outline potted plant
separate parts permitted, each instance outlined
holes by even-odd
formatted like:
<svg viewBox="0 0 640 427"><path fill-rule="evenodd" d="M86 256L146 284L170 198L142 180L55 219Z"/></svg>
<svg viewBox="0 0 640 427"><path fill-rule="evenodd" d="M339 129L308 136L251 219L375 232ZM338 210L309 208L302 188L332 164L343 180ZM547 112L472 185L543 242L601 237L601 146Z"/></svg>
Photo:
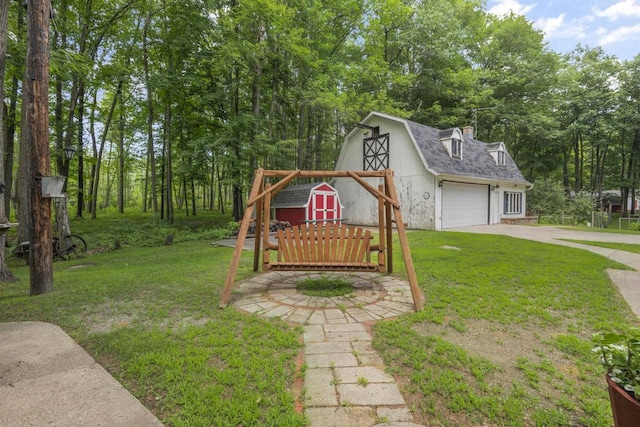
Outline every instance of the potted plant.
<svg viewBox="0 0 640 427"><path fill-rule="evenodd" d="M617 427L625 427L638 426L640 422L640 329L632 327L627 334L608 333L595 335L592 339L597 346L593 349L600 354L602 363L608 368L606 377L615 425Z"/></svg>

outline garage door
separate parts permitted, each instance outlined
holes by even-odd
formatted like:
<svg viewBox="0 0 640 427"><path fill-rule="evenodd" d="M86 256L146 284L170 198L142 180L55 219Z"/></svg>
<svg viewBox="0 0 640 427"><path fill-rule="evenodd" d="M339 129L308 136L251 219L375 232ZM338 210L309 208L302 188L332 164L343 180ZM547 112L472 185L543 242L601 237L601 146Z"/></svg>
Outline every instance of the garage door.
<svg viewBox="0 0 640 427"><path fill-rule="evenodd" d="M445 182L442 189L443 193L442 212L442 229L474 225L484 225L488 224L489 209L489 190L487 185L479 185L452 183Z"/></svg>

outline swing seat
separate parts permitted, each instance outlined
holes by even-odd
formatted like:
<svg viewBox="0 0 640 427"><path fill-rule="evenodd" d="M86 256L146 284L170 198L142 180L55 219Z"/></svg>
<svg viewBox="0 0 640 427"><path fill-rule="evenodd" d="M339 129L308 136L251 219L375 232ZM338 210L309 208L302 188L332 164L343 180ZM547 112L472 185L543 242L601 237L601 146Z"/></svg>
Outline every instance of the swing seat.
<svg viewBox="0 0 640 427"><path fill-rule="evenodd" d="M384 265L371 260L371 252L378 252L378 260L384 259L384 254L380 253L378 245L371 245L372 235L370 231L357 227L345 225L314 223L278 231L276 236L277 242L277 260L266 265L266 270L287 271L364 271L381 272L385 270Z"/></svg>

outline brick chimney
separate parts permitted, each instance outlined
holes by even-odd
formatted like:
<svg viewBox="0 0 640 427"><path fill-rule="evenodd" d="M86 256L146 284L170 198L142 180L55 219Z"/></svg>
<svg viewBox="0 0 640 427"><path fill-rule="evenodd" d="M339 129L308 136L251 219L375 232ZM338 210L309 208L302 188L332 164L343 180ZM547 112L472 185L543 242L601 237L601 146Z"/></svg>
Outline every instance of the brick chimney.
<svg viewBox="0 0 640 427"><path fill-rule="evenodd" d="M472 139L474 136L474 127L472 126L465 126L463 129L463 135L469 135Z"/></svg>

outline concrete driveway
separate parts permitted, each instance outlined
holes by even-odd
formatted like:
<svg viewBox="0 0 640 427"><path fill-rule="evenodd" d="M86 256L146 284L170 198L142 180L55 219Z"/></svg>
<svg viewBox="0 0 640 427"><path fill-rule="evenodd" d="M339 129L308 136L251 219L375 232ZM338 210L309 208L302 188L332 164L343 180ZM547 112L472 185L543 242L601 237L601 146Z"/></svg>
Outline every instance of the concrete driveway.
<svg viewBox="0 0 640 427"><path fill-rule="evenodd" d="M495 234L559 245L567 246L587 250L598 254L630 267L635 271L608 270L608 274L619 290L621 294L629 304L633 312L640 318L640 254L633 253L564 241L566 239L601 242L626 243L640 245L640 234L619 234L599 232L577 231L548 226L529 226L500 224L494 225L463 227L447 230L450 231L483 234Z"/></svg>

